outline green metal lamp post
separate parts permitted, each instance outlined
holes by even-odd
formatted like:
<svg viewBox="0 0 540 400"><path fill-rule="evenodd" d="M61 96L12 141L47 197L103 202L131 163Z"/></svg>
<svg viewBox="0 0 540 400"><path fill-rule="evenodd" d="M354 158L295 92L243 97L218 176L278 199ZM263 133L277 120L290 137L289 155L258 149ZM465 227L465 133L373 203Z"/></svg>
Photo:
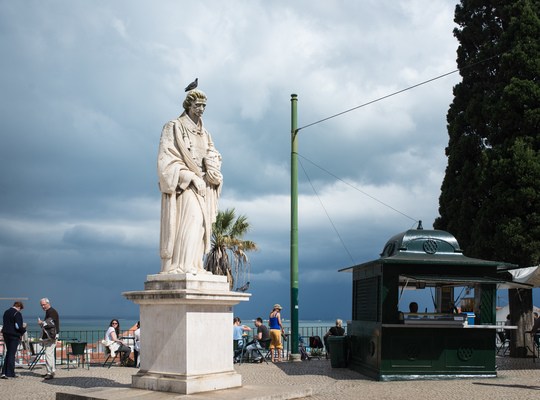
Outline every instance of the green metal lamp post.
<svg viewBox="0 0 540 400"><path fill-rule="evenodd" d="M291 94L291 228L290 251L290 289L291 323L291 341L292 359L299 358L298 341L299 343L298 294L298 191L297 138L298 134L297 127L297 104L298 100L296 94Z"/></svg>

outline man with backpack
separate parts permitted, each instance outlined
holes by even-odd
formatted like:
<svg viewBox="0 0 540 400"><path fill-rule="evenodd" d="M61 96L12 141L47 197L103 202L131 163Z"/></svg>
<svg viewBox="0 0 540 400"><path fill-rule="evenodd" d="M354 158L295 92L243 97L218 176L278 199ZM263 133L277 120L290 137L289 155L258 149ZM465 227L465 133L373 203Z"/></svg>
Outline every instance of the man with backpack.
<svg viewBox="0 0 540 400"><path fill-rule="evenodd" d="M45 349L46 373L43 377L47 380L54 378L56 367L55 369L56 362L55 358L56 348L56 341L60 328L60 324L58 312L52 307L48 298L43 298L40 300L40 304L45 313L44 321L38 318L38 323L42 329L42 342Z"/></svg>

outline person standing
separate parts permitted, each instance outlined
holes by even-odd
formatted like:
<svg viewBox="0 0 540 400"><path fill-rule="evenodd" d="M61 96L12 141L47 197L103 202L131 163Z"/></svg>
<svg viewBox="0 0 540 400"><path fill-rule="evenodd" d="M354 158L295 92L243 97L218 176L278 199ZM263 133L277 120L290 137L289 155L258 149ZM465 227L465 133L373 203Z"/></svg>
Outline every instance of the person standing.
<svg viewBox="0 0 540 400"><path fill-rule="evenodd" d="M139 367L140 363L140 322L139 320L136 324L137 328L134 333L134 350L133 348L134 356L134 367Z"/></svg>
<svg viewBox="0 0 540 400"><path fill-rule="evenodd" d="M196 274L212 273L204 270L203 257L210 250L211 242L212 224L215 222L218 210L218 199L220 195L223 178L221 172L221 155L215 148L210 134L204 127L202 117L205 110L207 97L202 91L195 89L188 92L183 103L184 112L176 119L165 124L162 131L159 147L157 164L158 168L159 188L161 192L161 219L160 242L161 274L191 273Z"/></svg>
<svg viewBox="0 0 540 400"><path fill-rule="evenodd" d="M269 323L271 342L269 347L271 354L271 362L281 362L281 355L283 348L282 344L281 339L283 333L283 329L280 312L281 312L282 308L279 304L275 304L271 313L269 317Z"/></svg>
<svg viewBox="0 0 540 400"><path fill-rule="evenodd" d="M26 331L26 325L23 321L21 311L24 307L23 302L15 301L13 306L4 312L3 317L3 323L2 332L6 349L5 357L1 373L1 379L15 378L15 358L17 350L21 337Z"/></svg>
<svg viewBox="0 0 540 400"><path fill-rule="evenodd" d="M52 307L48 298L43 298L40 300L40 304L45 313L44 321L38 318L38 323L42 328L42 337L41 337L45 351L46 373L43 377L47 380L54 378L56 370L56 342L60 329L60 322L58 312Z"/></svg>

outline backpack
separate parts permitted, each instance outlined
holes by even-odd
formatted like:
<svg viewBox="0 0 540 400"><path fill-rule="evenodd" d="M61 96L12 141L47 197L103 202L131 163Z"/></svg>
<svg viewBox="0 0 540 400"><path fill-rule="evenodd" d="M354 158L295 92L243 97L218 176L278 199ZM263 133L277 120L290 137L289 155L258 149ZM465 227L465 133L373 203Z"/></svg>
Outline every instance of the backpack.
<svg viewBox="0 0 540 400"><path fill-rule="evenodd" d="M310 347L313 349L320 349L324 348L324 346L320 337L321 336L310 336L309 339Z"/></svg>
<svg viewBox="0 0 540 400"><path fill-rule="evenodd" d="M46 318L42 325L42 329L48 339L56 339L57 331L56 325L53 319L51 318Z"/></svg>

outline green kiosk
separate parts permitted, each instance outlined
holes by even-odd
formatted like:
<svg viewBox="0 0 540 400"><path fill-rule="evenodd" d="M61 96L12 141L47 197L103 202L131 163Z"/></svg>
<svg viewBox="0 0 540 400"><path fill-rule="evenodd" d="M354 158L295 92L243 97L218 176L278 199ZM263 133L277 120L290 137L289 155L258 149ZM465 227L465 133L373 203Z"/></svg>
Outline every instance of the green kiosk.
<svg viewBox="0 0 540 400"><path fill-rule="evenodd" d="M508 270L519 266L504 263L471 258L464 256L455 238L447 232L438 230L423 230L420 223L418 229L412 229L394 236L387 242L379 259L340 270L351 271L353 276L353 293L352 320L346 324L349 338L349 368L378 380L434 379L472 377L493 377L497 375L495 362L496 356L496 319L496 285L513 281ZM409 304L399 304L404 290L418 290L431 291L435 312L409 313ZM455 288L462 288L475 296L459 304L469 307L468 313L458 311L454 297Z"/></svg>

